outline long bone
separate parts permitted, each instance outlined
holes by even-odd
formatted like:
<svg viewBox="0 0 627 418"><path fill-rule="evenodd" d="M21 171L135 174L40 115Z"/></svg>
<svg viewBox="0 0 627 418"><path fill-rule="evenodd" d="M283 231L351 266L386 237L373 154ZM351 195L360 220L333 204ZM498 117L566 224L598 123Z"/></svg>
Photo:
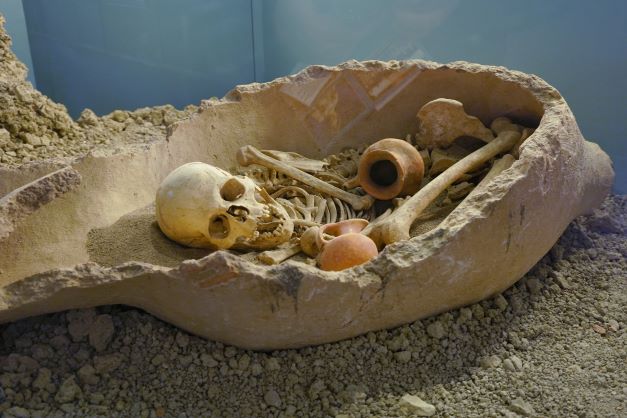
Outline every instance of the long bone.
<svg viewBox="0 0 627 418"><path fill-rule="evenodd" d="M410 238L409 233L411 225L429 204L441 193L464 174L474 170L495 156L512 148L522 135L517 131L507 130L500 133L494 140L460 160L421 189L389 216L379 222L372 224L361 232L369 236L379 247Z"/></svg>
<svg viewBox="0 0 627 418"><path fill-rule="evenodd" d="M277 160L264 154L250 144L239 149L236 157L239 164L243 166L247 166L251 164L258 164L270 168L287 175L319 191L347 202L356 210L368 209L374 202L374 198L370 196L360 196L353 194L331 185L311 175L285 163Z"/></svg>
<svg viewBox="0 0 627 418"><path fill-rule="evenodd" d="M298 240L285 243L281 245L276 249L262 252L257 255L257 259L261 262L265 264L271 265L278 264L297 254L301 251L301 246Z"/></svg>

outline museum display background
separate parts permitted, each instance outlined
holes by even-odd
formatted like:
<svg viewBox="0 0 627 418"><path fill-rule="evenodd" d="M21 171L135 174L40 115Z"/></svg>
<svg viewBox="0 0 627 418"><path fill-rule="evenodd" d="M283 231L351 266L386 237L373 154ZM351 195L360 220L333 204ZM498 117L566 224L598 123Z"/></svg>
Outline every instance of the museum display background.
<svg viewBox="0 0 627 418"><path fill-rule="evenodd" d="M585 137L600 144L612 157L616 173L615 192L627 193L627 120L625 116L625 94L627 90L627 28L624 24L627 13L627 3L605 0L596 2L557 0L549 3L537 0L524 2L481 0L476 2L395 0L384 2L350 0L342 1L237 0L226 2L215 0L96 0L87 2L75 0L3 0L0 9L7 19L7 29L14 39L15 52L31 69L30 80L44 93L65 104L75 118L85 106L103 115L117 108L133 108L169 103L179 107L213 96L221 96L237 84L268 80L295 72L310 64L335 64L348 59L400 59L423 58L442 62L464 60L504 66L538 75L559 89L571 106Z"/></svg>

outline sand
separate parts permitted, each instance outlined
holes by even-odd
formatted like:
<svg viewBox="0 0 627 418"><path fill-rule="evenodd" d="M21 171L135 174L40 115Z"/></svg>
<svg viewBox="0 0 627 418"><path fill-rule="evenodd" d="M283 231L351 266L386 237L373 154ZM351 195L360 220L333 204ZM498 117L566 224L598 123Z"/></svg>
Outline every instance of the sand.
<svg viewBox="0 0 627 418"><path fill-rule="evenodd" d="M196 249L182 246L170 240L161 232L155 218L153 204L122 217L111 226L90 231L88 237L87 248L91 260L105 266L115 266L130 261L139 261L167 267L175 267L184 260L201 258L209 254L210 250Z"/></svg>

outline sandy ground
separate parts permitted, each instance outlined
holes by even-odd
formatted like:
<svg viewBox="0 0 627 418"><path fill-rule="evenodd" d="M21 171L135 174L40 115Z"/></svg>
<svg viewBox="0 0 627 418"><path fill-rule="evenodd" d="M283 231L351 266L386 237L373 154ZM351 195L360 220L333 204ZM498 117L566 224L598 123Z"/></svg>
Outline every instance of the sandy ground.
<svg viewBox="0 0 627 418"><path fill-rule="evenodd" d="M7 416L249 417L329 416L334 417L383 417L418 416L433 413L439 417L529 416L534 417L622 417L627 415L627 351L625 347L627 319L627 196L612 196L595 215L574 221L553 249L518 283L493 299L390 330L376 332L337 343L301 349L264 353L247 351L192 336L141 311L121 305L41 316L2 326L0 410ZM422 405L406 395L416 396L429 405Z"/></svg>

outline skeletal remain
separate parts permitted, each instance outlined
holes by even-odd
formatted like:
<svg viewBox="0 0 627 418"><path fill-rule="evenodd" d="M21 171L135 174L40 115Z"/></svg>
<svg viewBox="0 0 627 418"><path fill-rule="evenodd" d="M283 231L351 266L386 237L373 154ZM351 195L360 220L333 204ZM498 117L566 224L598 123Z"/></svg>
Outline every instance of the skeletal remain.
<svg viewBox="0 0 627 418"><path fill-rule="evenodd" d="M435 147L447 147L457 138L464 136L470 136L488 142L494 139L492 132L484 126L482 122L476 117L467 115L464 110L462 102L450 99L441 98L425 103L416 116L420 120L420 125L417 140L418 144L424 147L431 149Z"/></svg>
<svg viewBox="0 0 627 418"><path fill-rule="evenodd" d="M328 162L311 159L294 152L288 152L273 150L261 150L260 152L279 161L283 162L303 171L310 173L321 173L328 169L329 164Z"/></svg>
<svg viewBox="0 0 627 418"><path fill-rule="evenodd" d="M307 229L302 235L299 242L300 247L305 254L311 257L315 257L319 254L319 249L317 243L317 239L319 232L319 226L314 226Z"/></svg>
<svg viewBox="0 0 627 418"><path fill-rule="evenodd" d="M432 163L428 174L432 177L444 171L467 155L469 153L461 147L454 145L446 149L435 148L431 152L431 157Z"/></svg>
<svg viewBox="0 0 627 418"><path fill-rule="evenodd" d="M285 174L313 188L318 191L340 199L350 204L356 210L367 209L372 206L374 199L370 196L359 196L348 192L325 182L303 171L275 159L264 154L252 146L248 145L241 148L237 154L237 159L240 165L245 166L252 164L256 164L264 166Z"/></svg>
<svg viewBox="0 0 627 418"><path fill-rule="evenodd" d="M473 171L495 156L512 148L520 138L520 132L508 130L500 133L494 140L460 160L433 180L420 190L389 216L382 220L371 224L362 232L372 238L379 247L402 240L409 239L409 231L412 223L439 195L464 174Z"/></svg>
<svg viewBox="0 0 627 418"><path fill-rule="evenodd" d="M471 183L465 181L451 186L447 189L447 196L451 201L455 201L460 199L466 196L474 189L475 185Z"/></svg>
<svg viewBox="0 0 627 418"><path fill-rule="evenodd" d="M500 133L508 130L515 131L522 133L523 127L519 125L515 124L508 118L503 116L497 118L492 121L490 125L490 129L497 135Z"/></svg>
<svg viewBox="0 0 627 418"><path fill-rule="evenodd" d="M469 196L474 194L478 192L479 190L483 190L491 180L503 171L508 168L514 163L515 159L511 154L505 154L504 156L496 160L488 172L475 188L469 193Z"/></svg>
<svg viewBox="0 0 627 418"><path fill-rule="evenodd" d="M325 159L328 163L331 171L344 178L344 180L354 177L357 173L359 161L361 153L358 149L346 149L336 155L331 155Z"/></svg>
<svg viewBox="0 0 627 418"><path fill-rule="evenodd" d="M428 173L430 169L432 164L432 160L430 154L428 150L424 149L419 151L421 156L422 157L425 170L426 173Z"/></svg>
<svg viewBox="0 0 627 418"><path fill-rule="evenodd" d="M498 134L507 130L516 131L521 133L521 136L517 143L513 146L511 152L514 157L518 158L520 152L520 148L526 139L534 133L534 129L525 127L514 123L507 117L500 117L493 120L490 127L495 134Z"/></svg>
<svg viewBox="0 0 627 418"><path fill-rule="evenodd" d="M158 187L156 198L156 215L159 226L166 236L177 242L190 247L220 249L264 249L273 248L291 238L294 225L284 208L280 205L262 188L258 188L253 181L245 177L234 176L224 170L204 163L194 162L180 166L169 174Z"/></svg>
<svg viewBox="0 0 627 418"><path fill-rule="evenodd" d="M516 158L518 158L520 154L520 148L524 142L528 138L533 134L535 130L531 128L524 128L522 132L520 140L516 143L512 149L512 155Z"/></svg>
<svg viewBox="0 0 627 418"><path fill-rule="evenodd" d="M288 242L283 244L282 244L276 249L262 252L257 255L257 259L261 262L265 264L271 265L278 264L301 252L301 246L298 240L292 240Z"/></svg>

